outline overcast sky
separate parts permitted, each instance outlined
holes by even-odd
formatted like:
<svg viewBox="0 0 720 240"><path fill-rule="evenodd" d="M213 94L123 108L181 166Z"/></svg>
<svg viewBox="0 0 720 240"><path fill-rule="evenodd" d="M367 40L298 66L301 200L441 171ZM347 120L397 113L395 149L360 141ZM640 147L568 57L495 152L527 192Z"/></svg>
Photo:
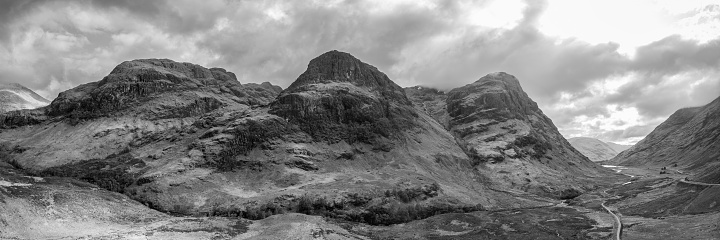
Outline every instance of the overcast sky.
<svg viewBox="0 0 720 240"><path fill-rule="evenodd" d="M227 1L219 0L187 1L178 0L158 1L70 1L0 1L0 82L19 82L51 100L60 92L83 83L100 80L122 61L143 58L164 58L195 63L208 67L222 67L237 74L242 83L268 81L286 88L305 69L310 59L333 49L348 52L378 68L403 87L419 85L449 89L470 83L491 72L505 71L518 77L524 89L567 137L586 136L621 143L635 143L679 108L703 105L720 96L720 5L719 1L663 0L568 0L548 1L526 0L468 1L364 1L360 0L316 1Z"/></svg>

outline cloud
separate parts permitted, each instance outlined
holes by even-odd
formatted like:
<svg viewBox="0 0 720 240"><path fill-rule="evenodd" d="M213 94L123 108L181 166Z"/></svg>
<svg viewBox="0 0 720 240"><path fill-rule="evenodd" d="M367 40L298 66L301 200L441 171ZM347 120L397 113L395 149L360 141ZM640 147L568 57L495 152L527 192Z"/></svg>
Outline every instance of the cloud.
<svg viewBox="0 0 720 240"><path fill-rule="evenodd" d="M720 95L720 36L702 30L712 30L719 13L718 7L688 8L676 13L678 26L694 26L678 28L678 33L643 45L630 55L620 50L626 45L616 42L590 42L582 38L550 35L544 32L542 26L548 7L557 5L558 1L433 1L320 0L316 1L185 1L78 0L34 1L0 1L0 82L21 82L50 99L69 87L101 79L122 61L140 58L167 58L227 69L236 73L241 82L259 82L268 81L286 87L304 71L309 60L327 51L335 49L348 52L377 67L402 86L422 85L446 89L465 85L490 72L504 71L517 76L528 93L554 121L566 136L582 135L605 136L624 140L636 138L649 128L680 107L702 105Z"/></svg>

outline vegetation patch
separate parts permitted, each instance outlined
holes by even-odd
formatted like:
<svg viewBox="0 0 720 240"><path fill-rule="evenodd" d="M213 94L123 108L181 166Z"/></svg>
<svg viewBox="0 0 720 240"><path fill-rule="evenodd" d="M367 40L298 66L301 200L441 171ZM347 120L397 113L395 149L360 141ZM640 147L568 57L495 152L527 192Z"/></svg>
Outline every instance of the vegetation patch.
<svg viewBox="0 0 720 240"><path fill-rule="evenodd" d="M247 120L246 123L230 131L234 137L225 143L222 151L212 158L215 159L207 164L221 171L232 171L236 169L244 169L253 164L262 164L252 161L245 161L238 159L238 156L245 155L252 150L256 148L271 148L269 141L281 139L286 135L297 131L297 129L282 121L275 119L264 121Z"/></svg>
<svg viewBox="0 0 720 240"><path fill-rule="evenodd" d="M536 157L534 158L539 158L544 156L548 150L552 149L552 146L548 143L540 140L536 137L530 135L527 135L516 138L513 144L518 147L523 148L528 148L528 147L532 149L531 156Z"/></svg>
<svg viewBox="0 0 720 240"><path fill-rule="evenodd" d="M102 188L115 192L124 193L126 188L134 183L139 173L129 173L125 170L132 168L140 168L145 166L144 161L132 157L128 150L115 154L111 155L103 159L94 159L78 163L49 168L39 172L34 175L43 176L55 176L76 178L96 185Z"/></svg>
<svg viewBox="0 0 720 240"><path fill-rule="evenodd" d="M491 211L479 211L468 213L454 213L440 214L429 218L400 225L386 226L358 226L351 223L339 223L349 231L356 234L366 236L372 239L500 239L592 239L591 234L597 231L593 226L598 224L573 208L554 207L544 208L526 209L490 212Z"/></svg>
<svg viewBox="0 0 720 240"><path fill-rule="evenodd" d="M439 201L428 201L434 197L438 196L439 186L434 184L404 189L389 190L380 196L372 196L355 193L347 194L340 198L330 199L324 197L308 195L288 198L287 196L263 203L249 206L229 208L215 208L206 215L213 216L221 216L240 217L255 220L263 219L273 215L293 212L327 217L339 220L377 225L387 225L404 223L445 213L462 213L483 210L481 205L468 205Z"/></svg>

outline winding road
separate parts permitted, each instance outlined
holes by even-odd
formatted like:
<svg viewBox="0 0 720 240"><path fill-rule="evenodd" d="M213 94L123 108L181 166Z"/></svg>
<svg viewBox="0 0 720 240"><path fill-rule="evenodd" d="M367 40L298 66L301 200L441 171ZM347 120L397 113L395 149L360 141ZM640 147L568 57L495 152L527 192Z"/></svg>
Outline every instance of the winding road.
<svg viewBox="0 0 720 240"><path fill-rule="evenodd" d="M720 186L720 184L704 183L700 182L690 181L684 179L680 179L680 182L690 184L706 186Z"/></svg>
<svg viewBox="0 0 720 240"><path fill-rule="evenodd" d="M614 227L613 230L613 239L616 240L621 240L622 228L622 223L620 217L614 213L611 209L610 209L604 204L609 200L619 198L620 198L620 196L616 196L614 197L606 200L605 202L601 203L601 206L614 217L615 221ZM607 189L603 192L608 195L607 190Z"/></svg>
<svg viewBox="0 0 720 240"><path fill-rule="evenodd" d="M606 203L601 203L601 206L615 218L615 222L613 230L613 235L615 240L621 240L622 227L622 223L619 216L618 216L611 210L604 204Z"/></svg>

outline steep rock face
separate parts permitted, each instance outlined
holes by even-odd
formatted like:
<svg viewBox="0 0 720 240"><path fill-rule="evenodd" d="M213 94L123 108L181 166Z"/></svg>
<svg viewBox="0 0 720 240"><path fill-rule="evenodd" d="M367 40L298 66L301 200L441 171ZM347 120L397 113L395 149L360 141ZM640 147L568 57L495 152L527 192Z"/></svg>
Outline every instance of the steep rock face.
<svg viewBox="0 0 720 240"><path fill-rule="evenodd" d="M720 184L720 97L710 103L702 107L686 108L678 110L643 139L631 148L621 153L610 161L615 164L631 166L651 166L662 167L676 164L686 170L696 174L695 179Z"/></svg>
<svg viewBox="0 0 720 240"><path fill-rule="evenodd" d="M270 113L280 116L297 125L316 139L321 140L329 140L335 142L343 140L352 142L359 141L369 143L376 142L378 138L389 138L396 137L400 130L413 126L417 115L413 112L411 104L402 89L376 68L357 59L349 54L336 51L330 51L310 61L307 70L299 76L295 82L280 94L270 107Z"/></svg>
<svg viewBox="0 0 720 240"><path fill-rule="evenodd" d="M612 146L604 142L597 139L585 137L577 137L568 139L568 142L575 148L592 161L603 161L608 160L616 156L619 152ZM621 144L616 146L622 146Z"/></svg>
<svg viewBox="0 0 720 240"><path fill-rule="evenodd" d="M142 59L120 63L107 77L100 81L82 85L62 93L56 98L48 108L47 112L49 116L71 115L81 119L85 119L131 113L139 115L145 118L169 118L202 114L232 103L240 103L250 105L259 103L254 99L249 98L240 83L236 80L235 75L220 68L209 69L190 63L180 63L165 59Z"/></svg>
<svg viewBox="0 0 720 240"><path fill-rule="evenodd" d="M504 73L492 73L473 83L450 91L446 95L445 106L438 100L444 98L438 93L419 93L417 88L406 90L419 107L435 117L440 122L446 122L447 129L451 131L460 146L473 160L479 171L497 182L501 187L518 189L544 195L565 196L570 192L593 187L593 183L599 183L593 177L607 175L609 171L593 163L571 146L559 133L552 123L522 89L518 80L511 75Z"/></svg>
<svg viewBox="0 0 720 240"><path fill-rule="evenodd" d="M414 87L409 87L404 89L408 97L417 109L419 109L432 117L439 123L447 129L449 129L450 116L447 111L446 105L447 93L431 88L419 86Z"/></svg>
<svg viewBox="0 0 720 240"><path fill-rule="evenodd" d="M87 83L61 93L49 106L30 111L22 111L0 115L0 127L10 128L40 123L50 118L69 119L74 124L80 121L104 117L132 116L147 120L181 118L198 116L224 106L251 105L267 105L277 96L282 89L269 83L243 85L238 82L234 74L221 68L205 68L196 64L175 62L167 59L140 59L121 63L115 67L110 74L98 82Z"/></svg>
<svg viewBox="0 0 720 240"><path fill-rule="evenodd" d="M47 105L51 102L40 96L31 90L19 84L14 83L10 84L4 84L0 83L0 114L11 111L23 109L32 109L42 107Z"/></svg>
<svg viewBox="0 0 720 240"><path fill-rule="evenodd" d="M6 128L0 135L0 142L7 141L14 145L22 146L25 150L15 154L26 167L40 169L85 160L102 158L127 148L140 139L163 132L171 130L170 137L191 131L189 125L202 116L216 110L238 110L247 109L254 105L258 106L267 105L279 92L279 87L268 84L243 86L236 80L234 74L219 68L207 68L189 63L180 63L165 59L143 59L123 62L113 69L111 73L100 81L88 83L63 92L48 106L37 109L13 111L0 115L0 127Z"/></svg>

